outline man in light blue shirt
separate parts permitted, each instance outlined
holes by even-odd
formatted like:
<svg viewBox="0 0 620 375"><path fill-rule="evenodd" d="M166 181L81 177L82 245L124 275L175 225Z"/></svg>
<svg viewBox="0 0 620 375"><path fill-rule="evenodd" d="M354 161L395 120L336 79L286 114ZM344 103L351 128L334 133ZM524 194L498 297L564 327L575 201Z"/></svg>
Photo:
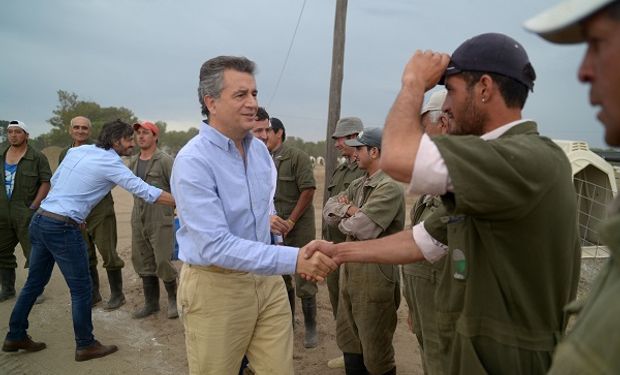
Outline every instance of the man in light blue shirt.
<svg viewBox="0 0 620 375"><path fill-rule="evenodd" d="M134 145L133 127L119 120L104 125L96 146L86 145L70 149L68 153L51 179L51 190L34 215L30 225L30 237L32 244L29 275L11 315L8 333L1 350L8 352L23 350L31 352L44 349L46 345L41 342L34 342L27 334L28 316L35 301L49 281L54 264L57 263L70 289L73 322L76 344L75 361L84 361L105 356L118 350L115 345L104 346L94 339L91 310L92 290L87 249L80 231L91 209L117 184L150 203L174 205L174 200L170 194L147 184L129 170L119 156L130 156Z"/></svg>
<svg viewBox="0 0 620 375"><path fill-rule="evenodd" d="M180 258L183 262L178 293L179 312L184 325L190 374L236 374L245 352L257 375L268 374L293 374L291 313L283 280L278 275L299 272L321 280L337 266L326 256L304 260L298 248L271 245L269 213L270 199L274 184L271 177L272 161L265 145L251 135L257 111L257 91L254 76L255 63L243 57L220 56L207 61L201 68L198 92L202 110L208 121L202 124L199 133L177 155L172 171L171 188L176 198L180 227L177 236Z"/></svg>

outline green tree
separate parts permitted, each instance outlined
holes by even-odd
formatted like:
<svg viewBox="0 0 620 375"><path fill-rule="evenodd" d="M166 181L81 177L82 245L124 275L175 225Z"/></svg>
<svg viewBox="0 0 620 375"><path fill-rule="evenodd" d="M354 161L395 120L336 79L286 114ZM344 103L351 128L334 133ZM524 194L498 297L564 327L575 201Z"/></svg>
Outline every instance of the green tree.
<svg viewBox="0 0 620 375"><path fill-rule="evenodd" d="M84 116L90 118L92 125L92 138L96 139L105 123L119 119L129 123L137 122L137 118L130 109L123 107L102 107L97 103L89 101L83 101L79 99L77 94L62 90L57 91L59 103L53 112L53 116L48 121L52 126L51 131L38 137L35 141L41 148L52 145L61 146L66 146L72 141L68 133L68 127L71 119L77 116Z"/></svg>

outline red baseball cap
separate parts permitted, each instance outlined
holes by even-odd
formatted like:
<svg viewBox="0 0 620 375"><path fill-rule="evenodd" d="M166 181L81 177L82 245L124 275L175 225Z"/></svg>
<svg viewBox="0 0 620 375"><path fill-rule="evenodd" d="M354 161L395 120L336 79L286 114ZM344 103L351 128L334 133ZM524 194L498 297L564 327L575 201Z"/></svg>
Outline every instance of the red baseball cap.
<svg viewBox="0 0 620 375"><path fill-rule="evenodd" d="M141 127L149 130L156 136L160 135L159 134L159 128L153 123L149 121L144 121L140 123L135 123L133 126L134 130L138 130Z"/></svg>

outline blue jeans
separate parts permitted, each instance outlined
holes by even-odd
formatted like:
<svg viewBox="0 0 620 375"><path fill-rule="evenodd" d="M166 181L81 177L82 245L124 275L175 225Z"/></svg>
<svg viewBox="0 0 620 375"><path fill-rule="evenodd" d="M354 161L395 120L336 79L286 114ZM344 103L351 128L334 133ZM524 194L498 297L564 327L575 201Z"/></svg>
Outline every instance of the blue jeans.
<svg viewBox="0 0 620 375"><path fill-rule="evenodd" d="M42 293L50 278L56 261L70 290L74 331L77 349L92 345L94 341L91 310L92 296L92 286L90 276L87 249L80 230L75 226L35 213L29 227L29 234L32 245L30 257L30 266L26 283L20 293L10 317L8 339L16 341L24 339L27 335L28 323L28 317L37 297Z"/></svg>

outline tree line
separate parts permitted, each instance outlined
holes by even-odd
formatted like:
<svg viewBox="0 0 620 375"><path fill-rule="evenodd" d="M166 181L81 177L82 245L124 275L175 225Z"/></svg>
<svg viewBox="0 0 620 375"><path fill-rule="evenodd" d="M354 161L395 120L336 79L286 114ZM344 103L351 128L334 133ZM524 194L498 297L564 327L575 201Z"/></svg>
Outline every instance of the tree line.
<svg viewBox="0 0 620 375"><path fill-rule="evenodd" d="M32 146L40 150L50 146L68 147L71 143L71 139L68 133L68 127L71 119L77 116L84 116L90 118L92 125L92 140L96 139L105 123L119 119L128 123L133 124L139 120L132 110L125 107L103 107L96 102L81 100L76 93L62 90L57 90L58 105L52 112L52 117L46 121L52 126L49 131L36 137L32 137L29 141ZM167 123L163 121L154 121L160 129L159 146L173 156L192 138L199 132L195 126L185 131L167 130ZM325 141L313 142L306 142L296 137L287 137L285 143L301 149L312 156L325 156ZM9 122L8 120L0 120L0 143L3 147L7 144L6 135L6 128Z"/></svg>

